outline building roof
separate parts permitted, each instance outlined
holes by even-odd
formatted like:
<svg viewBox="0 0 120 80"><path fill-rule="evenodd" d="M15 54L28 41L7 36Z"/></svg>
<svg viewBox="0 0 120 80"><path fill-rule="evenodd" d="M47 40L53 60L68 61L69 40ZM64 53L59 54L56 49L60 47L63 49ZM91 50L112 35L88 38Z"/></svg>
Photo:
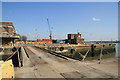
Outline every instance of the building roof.
<svg viewBox="0 0 120 80"><path fill-rule="evenodd" d="M13 23L11 22L0 22L0 24L5 25L13 25Z"/></svg>
<svg viewBox="0 0 120 80"><path fill-rule="evenodd" d="M67 34L70 35L79 35L77 34ZM80 35L81 35L81 34L80 33Z"/></svg>
<svg viewBox="0 0 120 80"><path fill-rule="evenodd" d="M18 34L8 34L10 35L6 34L0 34L0 38L6 38L19 39L20 37L20 35ZM15 30L15 29L12 22L0 22L0 27L12 27L13 30ZM1 31L1 33L2 33L2 32Z"/></svg>
<svg viewBox="0 0 120 80"><path fill-rule="evenodd" d="M12 22L0 22L0 25L3 25L1 26L0 27L4 27L11 26L15 29Z"/></svg>

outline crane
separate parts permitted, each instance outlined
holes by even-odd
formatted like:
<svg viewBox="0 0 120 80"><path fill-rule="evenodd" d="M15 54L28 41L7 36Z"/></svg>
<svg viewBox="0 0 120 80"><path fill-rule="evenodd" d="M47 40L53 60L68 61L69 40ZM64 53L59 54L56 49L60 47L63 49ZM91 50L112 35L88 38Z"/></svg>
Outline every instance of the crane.
<svg viewBox="0 0 120 80"><path fill-rule="evenodd" d="M38 29L36 27L35 31L36 31L37 42L41 41L40 40L38 36Z"/></svg>
<svg viewBox="0 0 120 80"><path fill-rule="evenodd" d="M47 20L49 31L50 35L49 36L51 40L52 38L52 32L49 22L48 17Z"/></svg>

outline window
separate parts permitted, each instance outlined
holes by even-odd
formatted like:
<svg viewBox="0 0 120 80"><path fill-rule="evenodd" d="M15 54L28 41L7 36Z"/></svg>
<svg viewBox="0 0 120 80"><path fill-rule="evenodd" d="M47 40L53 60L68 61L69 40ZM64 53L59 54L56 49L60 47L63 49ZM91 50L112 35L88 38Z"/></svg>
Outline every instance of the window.
<svg viewBox="0 0 120 80"><path fill-rule="evenodd" d="M79 41L82 42L82 40Z"/></svg>
<svg viewBox="0 0 120 80"><path fill-rule="evenodd" d="M77 35L76 36L75 34L74 39L77 39Z"/></svg>
<svg viewBox="0 0 120 80"><path fill-rule="evenodd" d="M17 31L13 30L14 33Z"/></svg>
<svg viewBox="0 0 120 80"><path fill-rule="evenodd" d="M4 28L4 31L8 31L8 29L6 28Z"/></svg>

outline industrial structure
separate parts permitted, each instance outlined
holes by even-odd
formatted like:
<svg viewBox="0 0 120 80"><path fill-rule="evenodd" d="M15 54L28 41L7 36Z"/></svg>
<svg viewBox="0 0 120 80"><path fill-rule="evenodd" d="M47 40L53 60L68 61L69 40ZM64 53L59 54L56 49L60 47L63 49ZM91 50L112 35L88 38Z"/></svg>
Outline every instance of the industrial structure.
<svg viewBox="0 0 120 80"><path fill-rule="evenodd" d="M47 20L49 31L49 35L50 39L42 39L42 40L38 38L38 30L36 29L37 41L39 43L48 44L52 44L53 43L52 36L52 30L49 23L49 22L48 18Z"/></svg>
<svg viewBox="0 0 120 80"><path fill-rule="evenodd" d="M47 19L49 31L50 35L49 36L51 40L52 38L52 30L49 23L49 20Z"/></svg>
<svg viewBox="0 0 120 80"><path fill-rule="evenodd" d="M20 68L22 65L21 51L21 47L14 45L15 39L19 39L20 38L19 34L16 34L16 32L15 27L14 27L12 22L0 22L0 43L1 41L0 48L0 80L2 80L2 78L15 78L14 70L14 66L17 67L19 66Z"/></svg>
<svg viewBox="0 0 120 80"><path fill-rule="evenodd" d="M85 39L81 38L81 34L79 32L76 34L68 34L68 38L63 40L61 40L55 39L57 40L52 39L52 29L49 22L49 20L47 17L47 22L49 30L49 35L50 39L39 39L38 34L38 29L34 30L36 31L37 40L37 44L49 44L56 43L60 43L65 44L63 43L76 44L84 44L84 40ZM28 44L33 44L31 42L29 43L28 41ZM35 43L36 45L36 42Z"/></svg>
<svg viewBox="0 0 120 80"><path fill-rule="evenodd" d="M16 34L16 31L14 27L12 22L0 22L0 31L1 29L0 34L1 35L0 38L2 41L1 41L3 45L10 45L14 44L14 40L17 39L21 38L20 37L19 34Z"/></svg>
<svg viewBox="0 0 120 80"><path fill-rule="evenodd" d="M19 39L21 37L19 36L21 35L17 34L16 33L15 27L14 27L12 22L0 22L0 31L1 29L0 34L0 39L2 43L0 47L0 58L2 58L2 60L6 61L10 59L12 59L12 61L15 67L16 66L20 66L21 60L20 61L21 53L21 47L17 45L14 45L15 39Z"/></svg>
<svg viewBox="0 0 120 80"><path fill-rule="evenodd" d="M66 39L60 39L62 40L59 39L53 40L53 44L54 43L67 44L67 43L72 44L84 44L84 38L82 38L80 33L79 32L76 34L67 34L68 38Z"/></svg>
<svg viewBox="0 0 120 80"><path fill-rule="evenodd" d="M76 34L68 34L68 43L73 44L84 44L84 40L85 39L81 38L81 34L79 32Z"/></svg>

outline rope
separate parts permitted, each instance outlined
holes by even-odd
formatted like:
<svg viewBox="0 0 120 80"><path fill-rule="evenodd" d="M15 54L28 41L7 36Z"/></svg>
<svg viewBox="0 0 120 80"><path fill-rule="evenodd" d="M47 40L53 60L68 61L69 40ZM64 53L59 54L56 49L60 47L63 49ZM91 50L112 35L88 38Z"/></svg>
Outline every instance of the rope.
<svg viewBox="0 0 120 80"><path fill-rule="evenodd" d="M104 51L106 51L109 55L109 52L104 49Z"/></svg>
<svg viewBox="0 0 120 80"><path fill-rule="evenodd" d="M12 55L5 60L6 61L10 59L17 51L15 51Z"/></svg>

